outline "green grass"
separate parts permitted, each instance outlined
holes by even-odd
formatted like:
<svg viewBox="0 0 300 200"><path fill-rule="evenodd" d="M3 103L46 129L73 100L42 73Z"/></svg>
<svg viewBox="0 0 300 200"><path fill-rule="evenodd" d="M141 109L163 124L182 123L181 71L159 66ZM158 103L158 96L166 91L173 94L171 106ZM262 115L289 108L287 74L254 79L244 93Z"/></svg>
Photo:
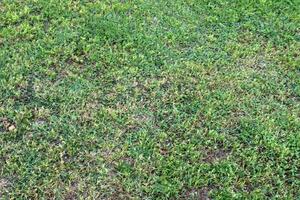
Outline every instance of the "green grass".
<svg viewBox="0 0 300 200"><path fill-rule="evenodd" d="M256 1L196 0L60 0L1 0L0 5L0 199L206 199L297 199L300 195L300 14L298 0L275 1L265 0Z"/></svg>

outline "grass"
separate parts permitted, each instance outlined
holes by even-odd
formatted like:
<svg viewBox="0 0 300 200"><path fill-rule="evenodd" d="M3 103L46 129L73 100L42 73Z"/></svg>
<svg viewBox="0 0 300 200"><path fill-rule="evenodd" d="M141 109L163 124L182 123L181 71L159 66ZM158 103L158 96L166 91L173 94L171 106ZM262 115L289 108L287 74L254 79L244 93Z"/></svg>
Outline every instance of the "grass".
<svg viewBox="0 0 300 200"><path fill-rule="evenodd" d="M0 8L0 199L209 199L299 199L300 183L300 42L300 2L296 0L282 1L259 0L253 1L199 0L110 0L75 0L50 1L46 0L1 0Z"/></svg>

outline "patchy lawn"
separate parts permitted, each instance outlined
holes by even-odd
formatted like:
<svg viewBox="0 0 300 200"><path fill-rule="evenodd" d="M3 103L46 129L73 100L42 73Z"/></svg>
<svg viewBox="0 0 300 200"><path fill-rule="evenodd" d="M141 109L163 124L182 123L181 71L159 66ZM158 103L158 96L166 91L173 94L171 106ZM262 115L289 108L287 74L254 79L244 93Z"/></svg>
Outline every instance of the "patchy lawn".
<svg viewBox="0 0 300 200"><path fill-rule="evenodd" d="M0 5L0 199L7 199L295 199L300 196L300 37L300 2L296 0L284 1L257 0L253 1L199 0L50 0L1 0Z"/></svg>

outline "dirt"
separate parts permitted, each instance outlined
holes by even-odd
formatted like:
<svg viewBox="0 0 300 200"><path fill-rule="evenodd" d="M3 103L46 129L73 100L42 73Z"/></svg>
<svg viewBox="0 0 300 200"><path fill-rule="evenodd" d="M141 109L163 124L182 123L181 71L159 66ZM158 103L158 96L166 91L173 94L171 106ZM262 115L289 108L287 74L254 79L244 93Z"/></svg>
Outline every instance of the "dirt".
<svg viewBox="0 0 300 200"><path fill-rule="evenodd" d="M217 149L215 150L208 150L206 153L206 155L203 160L206 163L212 163L216 161L226 159L230 153L230 151L228 150L221 149Z"/></svg>

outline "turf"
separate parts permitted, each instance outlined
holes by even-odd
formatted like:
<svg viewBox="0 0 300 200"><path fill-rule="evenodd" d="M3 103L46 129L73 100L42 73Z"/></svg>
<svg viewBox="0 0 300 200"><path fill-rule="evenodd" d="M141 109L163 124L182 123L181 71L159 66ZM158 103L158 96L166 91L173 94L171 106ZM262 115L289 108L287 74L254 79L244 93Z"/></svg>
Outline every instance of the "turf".
<svg viewBox="0 0 300 200"><path fill-rule="evenodd" d="M296 0L278 1L262 0L258 1L194 0L60 0L1 0L0 8L0 199L295 199L300 197L300 12L300 2Z"/></svg>

